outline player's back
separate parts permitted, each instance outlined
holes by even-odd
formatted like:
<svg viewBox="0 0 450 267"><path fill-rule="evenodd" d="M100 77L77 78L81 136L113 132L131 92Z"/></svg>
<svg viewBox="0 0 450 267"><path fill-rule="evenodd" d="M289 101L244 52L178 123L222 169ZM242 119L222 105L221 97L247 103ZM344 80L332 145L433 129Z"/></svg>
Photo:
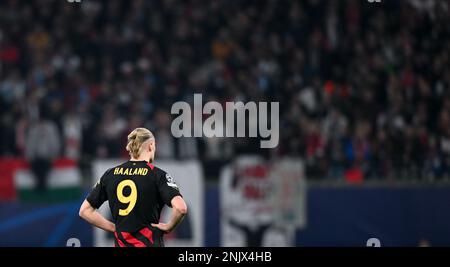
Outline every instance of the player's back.
<svg viewBox="0 0 450 267"><path fill-rule="evenodd" d="M165 204L171 206L170 202L173 197L180 194L178 188L169 175L162 170L145 161L129 161L108 170L101 178L92 192L87 198L90 203L98 208L104 201L108 200L112 216L116 226L116 245L121 246L163 246L162 236L164 234L158 229L150 225L153 223L158 223L161 211Z"/></svg>

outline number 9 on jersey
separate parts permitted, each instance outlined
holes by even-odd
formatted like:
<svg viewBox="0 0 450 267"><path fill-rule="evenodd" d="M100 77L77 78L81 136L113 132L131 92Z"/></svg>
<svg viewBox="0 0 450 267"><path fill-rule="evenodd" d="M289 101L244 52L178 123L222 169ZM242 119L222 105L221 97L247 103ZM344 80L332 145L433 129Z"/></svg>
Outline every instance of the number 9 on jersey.
<svg viewBox="0 0 450 267"><path fill-rule="evenodd" d="M124 204L128 204L127 208L125 209L119 209L119 215L122 216L127 216L133 209L136 203L137 199L137 188L135 183L131 180L124 180L118 184L117 189L117 197L120 202ZM124 196L124 189L128 186L131 190L130 194L128 196Z"/></svg>

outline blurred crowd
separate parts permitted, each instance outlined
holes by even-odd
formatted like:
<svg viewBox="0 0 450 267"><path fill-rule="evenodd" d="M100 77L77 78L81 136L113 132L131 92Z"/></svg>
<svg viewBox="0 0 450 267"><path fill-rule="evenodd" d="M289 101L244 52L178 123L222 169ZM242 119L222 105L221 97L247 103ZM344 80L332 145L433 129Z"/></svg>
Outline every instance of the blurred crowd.
<svg viewBox="0 0 450 267"><path fill-rule="evenodd" d="M80 4L53 0L18 1L6 0L0 2L0 154L4 156L22 156L32 160L64 156L83 162L97 158L126 157L126 135L135 127L144 126L152 130L157 138L157 158L197 158L206 163L206 172L239 154L250 153L264 153L267 157L296 156L304 158L308 177L335 179L350 176L378 179L450 179L450 5L448 1L414 1L392 0L379 4L361 0L336 1L332 0L277 1L273 0L155 1L84 1ZM259 149L259 140L241 138L173 138L170 129L172 119L171 106L176 101L192 101L193 93L202 93L204 101L280 101L280 144L275 150Z"/></svg>

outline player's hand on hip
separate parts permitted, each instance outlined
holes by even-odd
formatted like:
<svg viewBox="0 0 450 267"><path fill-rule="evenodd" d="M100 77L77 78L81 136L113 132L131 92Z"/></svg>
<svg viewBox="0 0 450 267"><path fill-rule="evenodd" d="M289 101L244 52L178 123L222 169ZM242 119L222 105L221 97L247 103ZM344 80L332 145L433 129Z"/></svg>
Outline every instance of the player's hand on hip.
<svg viewBox="0 0 450 267"><path fill-rule="evenodd" d="M157 228L164 232L166 234L170 233L172 230L172 229L168 224L164 223L159 223L157 224L151 224L152 226Z"/></svg>

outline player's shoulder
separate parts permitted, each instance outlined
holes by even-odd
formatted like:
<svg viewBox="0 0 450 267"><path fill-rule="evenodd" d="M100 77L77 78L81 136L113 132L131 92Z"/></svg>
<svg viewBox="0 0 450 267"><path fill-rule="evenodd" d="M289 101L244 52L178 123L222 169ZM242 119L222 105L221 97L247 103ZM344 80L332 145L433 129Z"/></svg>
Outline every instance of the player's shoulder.
<svg viewBox="0 0 450 267"><path fill-rule="evenodd" d="M169 186L177 190L179 190L178 186L170 174L164 170L155 166L154 165L154 170L157 178L159 182L163 182L167 184Z"/></svg>
<svg viewBox="0 0 450 267"><path fill-rule="evenodd" d="M172 181L172 178L170 174L166 171L160 168L149 163L149 165L152 165L152 172L155 174L156 178L160 179L164 179L164 181L169 180L167 181Z"/></svg>
<svg viewBox="0 0 450 267"><path fill-rule="evenodd" d="M105 171L103 177L101 178L105 179L110 176L112 176L110 175L114 172L112 171L118 166L110 168L109 168Z"/></svg>
<svg viewBox="0 0 450 267"><path fill-rule="evenodd" d="M158 176L164 176L168 173L162 169L161 168L150 163L148 163L148 165L151 169L156 175L156 176L160 177Z"/></svg>

